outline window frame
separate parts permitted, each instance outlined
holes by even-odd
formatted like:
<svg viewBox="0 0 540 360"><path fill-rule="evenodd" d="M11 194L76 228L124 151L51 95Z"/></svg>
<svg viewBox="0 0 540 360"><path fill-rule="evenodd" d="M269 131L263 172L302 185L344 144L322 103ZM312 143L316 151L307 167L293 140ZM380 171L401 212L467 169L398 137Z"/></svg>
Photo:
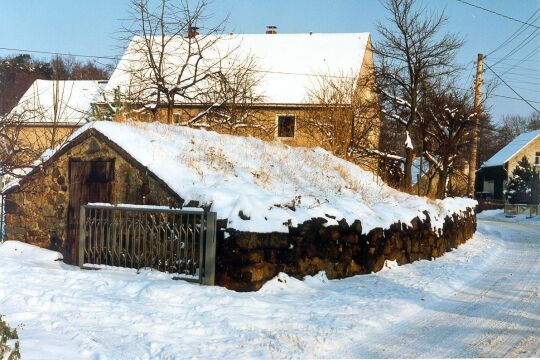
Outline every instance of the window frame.
<svg viewBox="0 0 540 360"><path fill-rule="evenodd" d="M296 135L297 127L297 118L296 114L287 113L283 113L281 114L276 114L276 115L275 119L276 123L275 137L278 139L294 139ZM279 119L283 117L291 117L293 120L293 135L291 136L279 136L279 126L280 128Z"/></svg>

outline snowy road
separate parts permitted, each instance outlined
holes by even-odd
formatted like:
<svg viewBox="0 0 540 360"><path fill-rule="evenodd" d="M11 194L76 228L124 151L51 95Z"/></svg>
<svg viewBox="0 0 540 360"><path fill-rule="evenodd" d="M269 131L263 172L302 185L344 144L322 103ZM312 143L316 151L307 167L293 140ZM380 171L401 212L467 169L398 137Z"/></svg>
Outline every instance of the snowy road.
<svg viewBox="0 0 540 360"><path fill-rule="evenodd" d="M490 229L494 233L498 227L504 236L504 248L499 254L493 266L485 271L483 275L470 283L464 288L428 306L419 314L399 323L392 330L384 329L381 334L374 334L362 344L352 349L351 356L372 357L412 358L421 357L524 357L540 355L540 226L507 223L485 220L480 222L480 231Z"/></svg>
<svg viewBox="0 0 540 360"><path fill-rule="evenodd" d="M0 244L0 312L11 326L18 328L23 359L58 359L71 358L96 359L199 358L380 357L407 357L540 356L540 222L525 224L486 220L479 221L479 231L472 240L435 261L421 261L372 274L328 282L323 274L301 281L282 275L255 293L238 293L215 287L204 287L168 279L166 275L154 272L135 273L125 270L83 271L55 260L58 254L17 242Z"/></svg>

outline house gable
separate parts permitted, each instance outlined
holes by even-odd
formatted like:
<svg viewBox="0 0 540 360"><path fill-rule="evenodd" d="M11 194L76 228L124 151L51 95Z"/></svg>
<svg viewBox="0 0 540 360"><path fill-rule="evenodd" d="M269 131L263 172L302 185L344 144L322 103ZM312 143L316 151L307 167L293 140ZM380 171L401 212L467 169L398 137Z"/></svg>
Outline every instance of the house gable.
<svg viewBox="0 0 540 360"><path fill-rule="evenodd" d="M48 159L40 166L35 168L22 179L17 186L6 191L6 211L7 235L11 238L15 238L44 247L48 247L53 238L64 240L67 233L68 206L70 197L70 171L72 162L82 162L111 161L114 165L111 196L111 203L143 204L181 207L183 200L154 174L119 147L94 129L89 129L75 138L71 142Z"/></svg>
<svg viewBox="0 0 540 360"><path fill-rule="evenodd" d="M26 183L31 182L36 175L43 172L60 158L66 155L71 158L82 159L98 159L107 158L107 155L100 155L102 153L106 154L109 152L96 149L97 144L102 144L109 148L112 152L109 157L120 157L137 170L148 175L164 189L168 192L170 197L175 197L181 206L184 200L177 194L161 179L146 167L139 162L131 155L115 143L94 128L89 128L76 136L59 149L51 156L35 167L15 184L9 187L1 193L7 195L17 191L25 187ZM89 151L85 156L73 155L73 149L86 143L91 140L95 141L89 145ZM94 156L91 154L100 154Z"/></svg>
<svg viewBox="0 0 540 360"><path fill-rule="evenodd" d="M538 141L540 137L540 130L536 130L531 132L525 133L518 136L489 159L480 167L484 168L496 166L500 166L504 165L519 156L521 158L523 155L520 156L518 155L530 147L537 147Z"/></svg>

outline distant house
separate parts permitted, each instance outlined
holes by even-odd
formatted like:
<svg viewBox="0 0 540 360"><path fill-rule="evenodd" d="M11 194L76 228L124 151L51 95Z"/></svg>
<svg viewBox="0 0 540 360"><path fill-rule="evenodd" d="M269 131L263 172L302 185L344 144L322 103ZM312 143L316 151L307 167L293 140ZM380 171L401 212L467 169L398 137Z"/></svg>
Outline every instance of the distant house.
<svg viewBox="0 0 540 360"><path fill-rule="evenodd" d="M107 81L68 80L38 80L32 84L6 118L17 138L20 146L31 147L37 155L45 150L55 146L79 127L92 120L92 102L95 101L104 88Z"/></svg>
<svg viewBox="0 0 540 360"><path fill-rule="evenodd" d="M503 191L505 187L509 177L519 161L526 156L530 163L534 165L538 172L540 169L540 130L525 133L520 135L484 163L477 171L476 184L476 191L477 195L492 198L498 200L504 199Z"/></svg>
<svg viewBox="0 0 540 360"><path fill-rule="evenodd" d="M167 81L173 85L186 61L189 45L196 46L201 42L215 42L206 52L199 66L206 69L214 67L218 70L230 66L228 61L250 58L254 61L257 80L246 90L254 95L253 100L237 104L239 108L248 109L251 116L255 111L259 126L251 128L242 124L227 127L221 125L229 114L224 114L220 100L210 99L198 89L191 89L189 96L174 98L173 117L167 117L167 107L163 104L156 104L156 86L151 82L154 75L149 69L148 58L140 37L133 38L105 88L104 97L95 103L101 118L122 121L126 119L152 121L153 117L150 110L158 109L159 121L202 128L210 128L221 133L254 136L267 140L276 140L292 146L322 146L318 138L329 138L326 129L322 126L315 130L307 125L317 111L322 111L323 106L321 98L312 97L312 92L320 87L323 80L330 79L336 82L341 79L351 79L351 83L356 82L355 93L367 102L376 103L376 95L371 86L375 80L371 47L371 37L369 33L329 33L277 34L275 28L265 34L196 35L194 40L189 36L176 38L167 44L171 50L165 61ZM379 130L379 113L378 108L363 111L361 121L370 125L372 129L369 136L372 147L378 148ZM202 120L198 125L190 123L192 119L207 119L211 117L222 117L210 126ZM218 57L232 52L232 56L222 62ZM353 131L351 126L343 124L340 131ZM190 64L186 71L194 71L194 65ZM344 103L336 107L345 107L351 105ZM356 124L359 133L362 124Z"/></svg>

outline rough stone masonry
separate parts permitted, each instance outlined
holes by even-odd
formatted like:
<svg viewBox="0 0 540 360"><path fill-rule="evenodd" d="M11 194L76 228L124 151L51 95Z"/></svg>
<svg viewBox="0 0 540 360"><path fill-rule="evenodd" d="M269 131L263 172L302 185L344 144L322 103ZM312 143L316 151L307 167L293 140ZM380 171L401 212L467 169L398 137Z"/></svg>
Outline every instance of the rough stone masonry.
<svg viewBox="0 0 540 360"><path fill-rule="evenodd" d="M410 226L399 222L395 223L387 229L376 228L363 235L361 221L357 220L351 224L342 219L338 225L326 226L327 220L322 218L312 219L289 229L289 233L262 233L240 232L227 228L228 238L222 230L217 238L217 263L216 268L217 284L232 289L242 291L256 291L267 281L281 272L299 278L325 271L329 279L341 278L378 271L382 269L386 260L395 260L400 265L423 259L431 259L436 258L457 247L472 237L476 230L476 217L473 209L468 209L464 213L446 218L443 227L436 232L432 228L429 215L423 220L417 217L413 219Z"/></svg>

